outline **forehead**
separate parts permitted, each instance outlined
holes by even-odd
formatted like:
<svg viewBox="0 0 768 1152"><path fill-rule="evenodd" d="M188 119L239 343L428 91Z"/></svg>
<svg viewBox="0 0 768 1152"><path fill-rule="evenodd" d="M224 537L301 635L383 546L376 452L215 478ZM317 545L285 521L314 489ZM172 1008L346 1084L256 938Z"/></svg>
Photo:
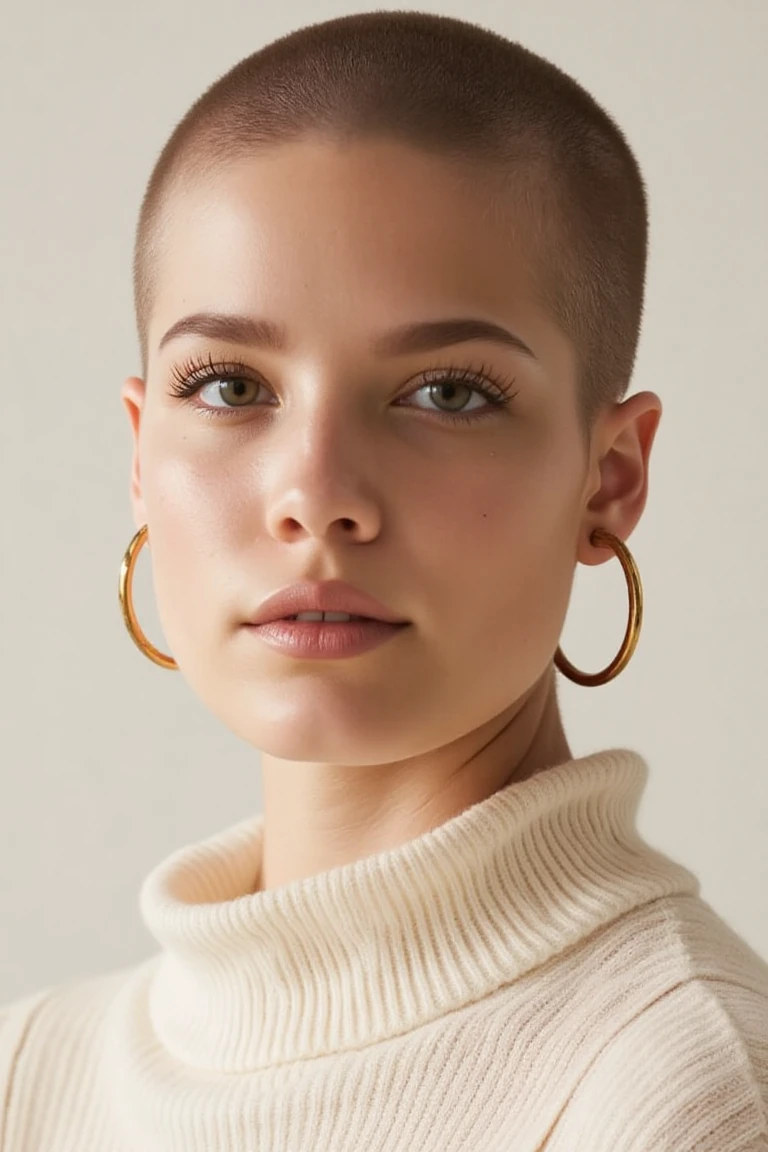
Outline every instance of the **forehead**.
<svg viewBox="0 0 768 1152"><path fill-rule="evenodd" d="M346 330L348 340L408 319L481 313L500 322L547 323L537 304L530 222L502 187L501 179L478 165L463 164L393 141L327 142L314 139L280 146L226 165L218 172L189 182L171 195L164 211L149 341L152 350L167 327L187 312L214 311L268 316L292 328L320 333Z"/></svg>

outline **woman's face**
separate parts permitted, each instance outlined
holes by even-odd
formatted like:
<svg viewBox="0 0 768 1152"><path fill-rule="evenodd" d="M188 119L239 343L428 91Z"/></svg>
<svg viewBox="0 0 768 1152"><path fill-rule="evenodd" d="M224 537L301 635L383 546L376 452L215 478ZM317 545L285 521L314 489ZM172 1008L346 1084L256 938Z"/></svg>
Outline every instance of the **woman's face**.
<svg viewBox="0 0 768 1152"><path fill-rule="evenodd" d="M239 163L173 197L167 217L148 338L148 379L128 378L122 391L135 436L132 496L136 526L148 523L154 585L167 647L199 698L235 733L274 757L340 763L390 762L444 746L511 708L549 668L562 629L573 578L589 469L577 420L574 349L537 304L523 220L504 222L492 209L493 188L482 176L400 144L374 141L347 146L308 140ZM300 578L348 580L412 623L391 640L353 659L303 661L271 650L245 625L268 595ZM375 343L403 326L461 318L489 321L512 333L533 352L485 338L449 343L441 336L409 350L380 349ZM187 332L164 341L162 336L182 319L202 312L269 321L284 332L283 348L255 344L247 334ZM223 376L185 400L172 393L190 361L207 365L210 359ZM502 386L514 398L495 406L474 388L485 383L494 397Z"/></svg>

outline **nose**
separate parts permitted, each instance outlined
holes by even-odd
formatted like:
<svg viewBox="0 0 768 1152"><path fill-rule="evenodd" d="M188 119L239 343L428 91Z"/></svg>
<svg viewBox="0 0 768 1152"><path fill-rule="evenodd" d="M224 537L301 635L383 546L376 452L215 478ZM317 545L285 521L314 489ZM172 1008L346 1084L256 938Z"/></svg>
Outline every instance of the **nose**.
<svg viewBox="0 0 768 1152"><path fill-rule="evenodd" d="M304 537L362 543L373 539L380 533L383 516L381 484L376 482L377 466L372 451L364 452L360 438L352 445L347 431L346 444L339 446L339 434L333 439L328 435L303 445L303 450L293 451L276 470L268 489L266 504L267 529L276 539L291 541Z"/></svg>

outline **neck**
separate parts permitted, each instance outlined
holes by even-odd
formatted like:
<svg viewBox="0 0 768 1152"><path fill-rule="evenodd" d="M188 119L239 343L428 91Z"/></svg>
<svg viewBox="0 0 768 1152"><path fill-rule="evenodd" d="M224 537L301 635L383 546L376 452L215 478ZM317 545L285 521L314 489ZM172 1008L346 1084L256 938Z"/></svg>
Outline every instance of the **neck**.
<svg viewBox="0 0 768 1152"><path fill-rule="evenodd" d="M554 665L546 673L524 696L508 709L451 743L423 754L390 763L357 765L288 761L262 753L265 831L260 886L265 891L402 845L444 823L513 782L523 780L573 757L565 736L555 690Z"/></svg>

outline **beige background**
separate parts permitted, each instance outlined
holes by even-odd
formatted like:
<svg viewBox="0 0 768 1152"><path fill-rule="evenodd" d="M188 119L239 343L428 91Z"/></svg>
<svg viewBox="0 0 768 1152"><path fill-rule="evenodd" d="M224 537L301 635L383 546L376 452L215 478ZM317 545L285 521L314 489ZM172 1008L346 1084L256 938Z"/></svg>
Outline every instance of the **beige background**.
<svg viewBox="0 0 768 1152"><path fill-rule="evenodd" d="M140 371L131 304L130 265L134 222L151 166L176 121L206 85L264 42L303 24L365 8L353 3L144 0L128 3L49 2L6 6L3 15L0 313L2 329L1 483L2 487L0 813L0 1001L51 983L127 965L157 950L139 918L138 890L145 873L170 851L262 807L258 754L219 726L180 679L143 659L125 633L116 599L119 563L133 531L128 498L130 437L118 394L123 376ZM650 189L652 224L646 320L632 392L650 387L666 406L652 455L649 506L630 542L647 592L645 626L635 658L617 681L595 690L562 683L566 728L576 755L612 745L634 746L650 760L651 776L638 821L645 837L699 874L703 896L768 959L768 764L764 727L768 696L767 456L768 166L766 151L768 0L529 0L525 2L445 2L414 7L476 20L526 44L574 74L616 116L639 155ZM626 619L626 589L618 562L578 571L562 647L578 667L604 667L619 645ZM137 578L137 605L145 629L162 648L144 555Z"/></svg>

